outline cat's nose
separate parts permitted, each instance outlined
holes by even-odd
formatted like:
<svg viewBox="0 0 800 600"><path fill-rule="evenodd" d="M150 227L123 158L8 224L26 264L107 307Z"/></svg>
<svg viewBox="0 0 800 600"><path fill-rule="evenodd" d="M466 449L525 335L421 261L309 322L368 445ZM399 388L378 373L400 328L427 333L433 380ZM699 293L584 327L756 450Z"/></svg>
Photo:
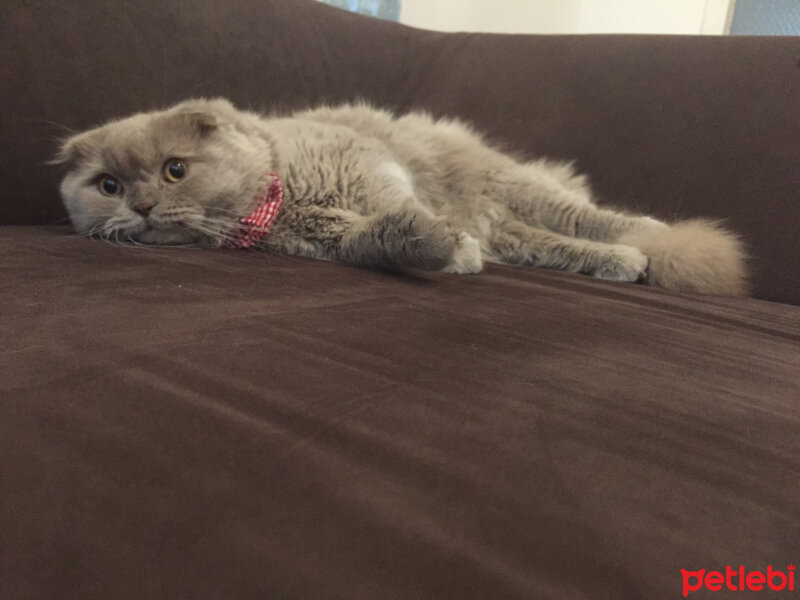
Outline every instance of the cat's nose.
<svg viewBox="0 0 800 600"><path fill-rule="evenodd" d="M140 201L133 205L132 209L143 217L147 217L155 205L155 203L148 201Z"/></svg>

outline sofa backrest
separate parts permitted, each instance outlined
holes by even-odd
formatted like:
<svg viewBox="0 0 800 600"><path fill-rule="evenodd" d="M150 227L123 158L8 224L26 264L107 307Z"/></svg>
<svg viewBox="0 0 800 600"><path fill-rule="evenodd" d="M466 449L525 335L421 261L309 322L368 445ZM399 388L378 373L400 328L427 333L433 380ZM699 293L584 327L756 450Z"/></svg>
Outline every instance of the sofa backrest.
<svg viewBox="0 0 800 600"><path fill-rule="evenodd" d="M49 0L35 3L11 2L0 7L0 224L49 224L67 222L56 191L61 172L44 164L54 153L57 137L136 111L165 106L187 97L224 95L242 106L271 110L362 98L399 111L420 108L468 119L494 140L520 153L574 160L590 177L601 202L633 208L667 219L694 216L724 217L747 240L753 256L755 296L800 304L800 278L792 272L800 263L800 219L797 208L800 185L800 87L797 38L642 36L513 36L429 32L351 14L311 0L203 0L190 4L137 0L120 4L80 0Z"/></svg>

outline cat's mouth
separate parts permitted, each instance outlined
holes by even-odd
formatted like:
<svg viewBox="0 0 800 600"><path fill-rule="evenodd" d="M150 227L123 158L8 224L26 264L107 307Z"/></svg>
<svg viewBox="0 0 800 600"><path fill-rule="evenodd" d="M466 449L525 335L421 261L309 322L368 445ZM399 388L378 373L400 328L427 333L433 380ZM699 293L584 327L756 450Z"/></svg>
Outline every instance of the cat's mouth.
<svg viewBox="0 0 800 600"><path fill-rule="evenodd" d="M103 239L120 243L144 244L149 245L196 245L200 246L215 245L211 240L211 233L210 228L194 227L189 223L181 221L167 222L149 217L139 217L135 221L115 222L108 222L97 234ZM203 229L209 229L206 233Z"/></svg>

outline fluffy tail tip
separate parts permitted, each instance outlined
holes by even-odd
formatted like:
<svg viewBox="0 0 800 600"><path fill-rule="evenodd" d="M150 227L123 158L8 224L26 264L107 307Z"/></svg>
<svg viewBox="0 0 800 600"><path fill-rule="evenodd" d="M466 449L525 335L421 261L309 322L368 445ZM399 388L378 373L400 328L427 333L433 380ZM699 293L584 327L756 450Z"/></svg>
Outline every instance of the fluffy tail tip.
<svg viewBox="0 0 800 600"><path fill-rule="evenodd" d="M626 234L617 243L635 246L650 259L648 284L669 289L707 294L741 296L747 295L747 279L746 256L742 242L736 235L724 229L718 221L696 219L654 229Z"/></svg>

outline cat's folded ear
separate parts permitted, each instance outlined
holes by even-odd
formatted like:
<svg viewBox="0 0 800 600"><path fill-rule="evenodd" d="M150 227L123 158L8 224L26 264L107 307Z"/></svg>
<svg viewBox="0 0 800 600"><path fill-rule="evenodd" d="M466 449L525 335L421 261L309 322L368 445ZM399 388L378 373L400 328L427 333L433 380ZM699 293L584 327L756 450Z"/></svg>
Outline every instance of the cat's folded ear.
<svg viewBox="0 0 800 600"><path fill-rule="evenodd" d="M219 127L220 122L217 116L209 112L200 110L198 111L190 111L179 113L178 117L184 119L187 125L191 128L196 131L202 136L207 136L214 132Z"/></svg>
<svg viewBox="0 0 800 600"><path fill-rule="evenodd" d="M191 100L178 105L173 110L173 115L202 136L211 134L230 118L235 113L235 109L227 100L221 99L213 100Z"/></svg>
<svg viewBox="0 0 800 600"><path fill-rule="evenodd" d="M97 152L99 148L98 142L90 136L84 134L81 134L65 138L60 141L60 146L54 157L45 163L48 165L73 165Z"/></svg>

